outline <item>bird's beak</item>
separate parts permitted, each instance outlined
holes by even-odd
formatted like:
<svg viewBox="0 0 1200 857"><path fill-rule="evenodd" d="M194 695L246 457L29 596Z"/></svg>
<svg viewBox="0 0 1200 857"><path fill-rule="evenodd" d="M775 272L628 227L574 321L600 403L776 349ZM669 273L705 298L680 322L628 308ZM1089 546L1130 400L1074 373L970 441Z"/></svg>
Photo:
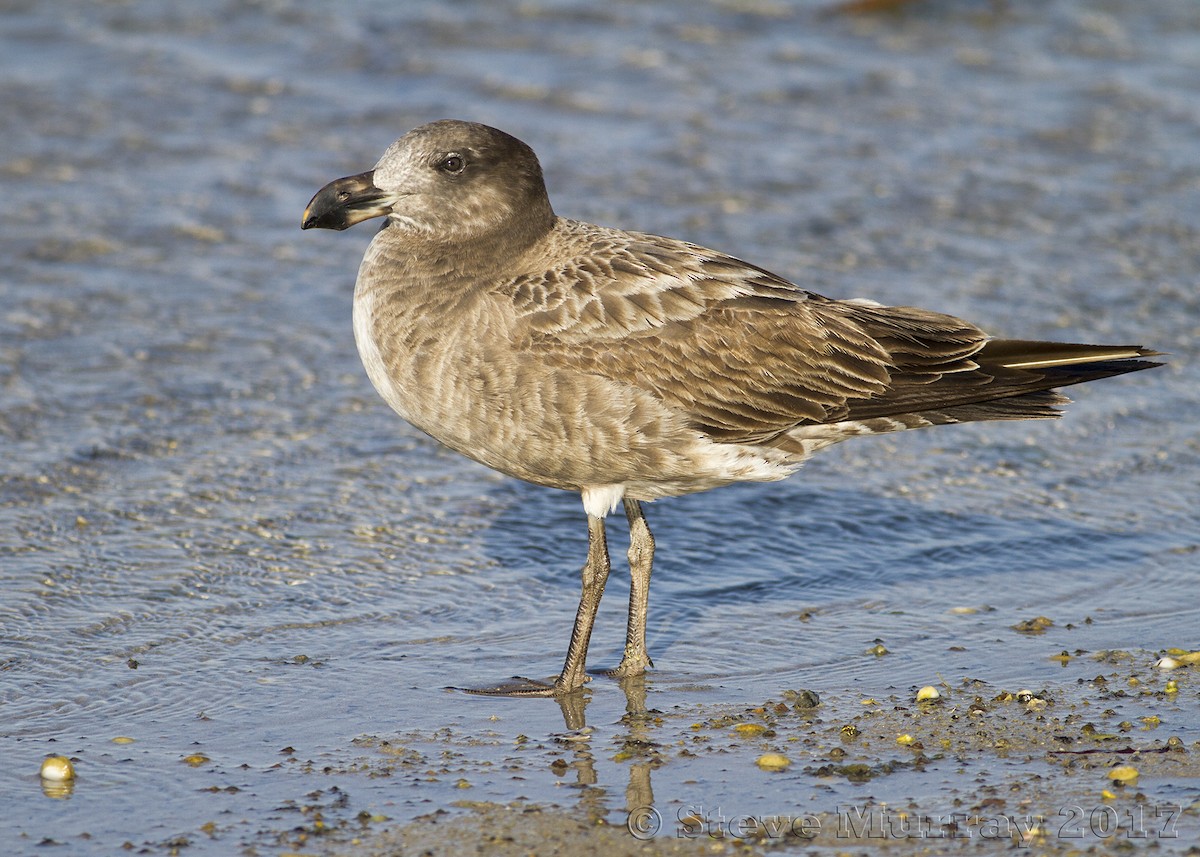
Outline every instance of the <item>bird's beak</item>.
<svg viewBox="0 0 1200 857"><path fill-rule="evenodd" d="M364 220L388 214L393 200L373 183L374 170L334 180L317 192L304 211L302 229L320 228L338 230L344 230Z"/></svg>

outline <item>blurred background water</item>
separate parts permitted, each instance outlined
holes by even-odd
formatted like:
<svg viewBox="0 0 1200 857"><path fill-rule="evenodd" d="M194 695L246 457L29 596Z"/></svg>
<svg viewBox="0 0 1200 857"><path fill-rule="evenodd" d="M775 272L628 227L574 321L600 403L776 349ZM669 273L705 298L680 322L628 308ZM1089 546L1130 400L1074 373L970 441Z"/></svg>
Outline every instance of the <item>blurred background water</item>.
<svg viewBox="0 0 1200 857"><path fill-rule="evenodd" d="M854 442L824 453L786 484L733 487L648 507L659 548L652 594L650 704L660 708L762 699L797 686L846 700L965 675L1016 687L1059 678L1058 650L1197 648L1200 419L1196 337L1200 324L1200 6L1189 0L914 1L889 14L841 14L833 2L321 2L11 1L0 3L0 546L0 838L24 854L49 839L76 853L111 854L120 846L219 854L269 845L313 790L341 789L345 807L404 818L453 798L453 784L322 774L354 767L358 736L452 728L487 747L566 728L554 702L469 698L442 687L557 672L574 612L587 533L578 497L509 481L443 450L393 416L371 391L353 348L349 302L358 261L374 230L300 234L300 212L328 179L369 168L392 140L416 124L447 116L491 123L524 139L541 155L555 209L565 216L685 238L744 257L825 294L924 306L964 316L1000 336L1142 343L1171 354L1168 368L1080 388L1064 421L955 427ZM618 563L591 647L593 667L616 663L623 639L623 563ZM67 801L42 796L36 766L51 751L80 759L81 781ZM554 800L553 776L511 784L502 775L478 784L472 798ZM669 789L734 788L736 774L698 762L661 776ZM626 701L612 681L595 680L586 720L602 733L622 716ZM1010 626L1040 614L1057 623L1045 637L1019 636ZM623 522L614 521L609 544L622 556ZM194 770L179 760L198 751L213 761ZM862 656L879 639L892 656Z"/></svg>

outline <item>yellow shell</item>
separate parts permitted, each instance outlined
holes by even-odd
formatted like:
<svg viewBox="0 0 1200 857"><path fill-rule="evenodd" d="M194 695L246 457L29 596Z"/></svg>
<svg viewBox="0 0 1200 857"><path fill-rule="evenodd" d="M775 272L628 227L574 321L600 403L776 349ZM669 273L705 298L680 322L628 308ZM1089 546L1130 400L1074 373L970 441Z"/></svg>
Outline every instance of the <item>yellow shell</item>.
<svg viewBox="0 0 1200 857"><path fill-rule="evenodd" d="M758 757L756 764L762 769L766 771L783 771L791 764L790 760L784 755L776 753L767 753Z"/></svg>
<svg viewBox="0 0 1200 857"><path fill-rule="evenodd" d="M936 700L941 698L941 694L936 687L931 685L923 687L916 693L916 702L923 702Z"/></svg>
<svg viewBox="0 0 1200 857"><path fill-rule="evenodd" d="M734 732L740 737L757 737L768 731L764 725L756 723L739 723L734 728Z"/></svg>
<svg viewBox="0 0 1200 857"><path fill-rule="evenodd" d="M41 779L57 782L64 782L74 779L75 775L73 765L69 759L63 756L50 756L43 761L40 771Z"/></svg>
<svg viewBox="0 0 1200 857"><path fill-rule="evenodd" d="M1135 767L1127 765L1123 765L1114 768L1108 772L1108 778L1118 784L1123 785L1136 785L1138 779L1139 773Z"/></svg>

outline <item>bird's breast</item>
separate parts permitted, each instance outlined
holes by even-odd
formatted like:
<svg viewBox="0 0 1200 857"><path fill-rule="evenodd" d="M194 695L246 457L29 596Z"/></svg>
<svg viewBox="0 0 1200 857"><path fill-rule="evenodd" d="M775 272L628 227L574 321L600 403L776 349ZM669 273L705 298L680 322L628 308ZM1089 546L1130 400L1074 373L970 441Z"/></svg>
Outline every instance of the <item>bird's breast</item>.
<svg viewBox="0 0 1200 857"><path fill-rule="evenodd" d="M650 391L591 370L558 351L551 353L521 339L512 307L484 292L419 281L406 282L395 265L383 275L364 265L355 293L353 316L355 338L367 375L384 401L405 420L449 448L502 473L542 485L577 490L585 486L626 484L630 497L646 499L704 489L733 481L782 478L793 466L765 460L758 451L713 443L692 428L686 418Z"/></svg>
<svg viewBox="0 0 1200 857"><path fill-rule="evenodd" d="M540 483L567 486L570 481L561 471L568 443L587 445L586 429L577 426L575 437L564 437L562 417L554 412L570 380L528 358L511 342L511 332L492 306L468 296L456 300L451 293L423 284L398 289L393 282L385 289L369 277L361 278L354 299L353 324L359 354L371 382L384 401L405 420L448 447L501 472Z"/></svg>

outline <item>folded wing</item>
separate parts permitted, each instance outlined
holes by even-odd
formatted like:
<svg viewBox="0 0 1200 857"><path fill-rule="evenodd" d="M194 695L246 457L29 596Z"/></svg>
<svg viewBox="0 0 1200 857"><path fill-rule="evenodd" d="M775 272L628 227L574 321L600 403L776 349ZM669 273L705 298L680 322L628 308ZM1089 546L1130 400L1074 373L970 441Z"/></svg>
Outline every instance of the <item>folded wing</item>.
<svg viewBox="0 0 1200 857"><path fill-rule="evenodd" d="M513 298L522 316L523 345L544 359L648 391L714 440L737 443L772 443L799 427L893 418L911 426L972 420L1052 417L1065 399L1050 389L1158 365L1138 358L1154 354L1141 348L988 339L984 331L958 318L912 307L886 307L863 301L836 301L806 291L758 267L684 242L590 227L589 246L569 264L515 284Z"/></svg>

